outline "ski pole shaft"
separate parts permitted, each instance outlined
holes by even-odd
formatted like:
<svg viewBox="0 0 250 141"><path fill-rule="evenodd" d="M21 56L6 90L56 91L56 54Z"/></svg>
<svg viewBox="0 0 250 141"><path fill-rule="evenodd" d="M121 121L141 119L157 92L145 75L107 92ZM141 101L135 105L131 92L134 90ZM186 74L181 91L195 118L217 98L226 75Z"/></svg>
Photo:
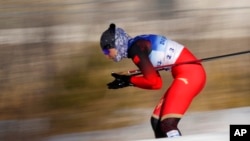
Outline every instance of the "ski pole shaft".
<svg viewBox="0 0 250 141"><path fill-rule="evenodd" d="M248 51L244 51L228 54L222 55L211 57L195 60L191 61L183 62L175 64L163 65L164 66L155 67L155 70L159 71L164 70L166 70L170 68L171 67L180 65L185 64L189 64L202 62L209 61L217 59L225 58L226 57L230 57L234 56L239 55L250 53L249 49ZM121 72L118 74L131 75L140 75L141 73L141 71L139 70L130 70L126 72Z"/></svg>
<svg viewBox="0 0 250 141"><path fill-rule="evenodd" d="M248 51L237 52L235 53L227 54L218 56L210 57L202 59L200 60L203 61L208 61L221 58L229 57L233 56L240 55L248 53L250 53L249 49Z"/></svg>

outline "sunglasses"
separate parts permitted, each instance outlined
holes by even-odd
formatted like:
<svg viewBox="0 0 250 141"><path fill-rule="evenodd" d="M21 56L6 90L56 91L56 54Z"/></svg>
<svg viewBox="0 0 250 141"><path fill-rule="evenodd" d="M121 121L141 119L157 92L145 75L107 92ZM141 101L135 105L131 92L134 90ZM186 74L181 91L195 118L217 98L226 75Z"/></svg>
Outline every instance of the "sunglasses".
<svg viewBox="0 0 250 141"><path fill-rule="evenodd" d="M109 49L102 49L102 50L105 55L109 55L110 52Z"/></svg>
<svg viewBox="0 0 250 141"><path fill-rule="evenodd" d="M105 55L109 55L110 53L109 49L114 48L111 44L106 44L103 48L102 50Z"/></svg>

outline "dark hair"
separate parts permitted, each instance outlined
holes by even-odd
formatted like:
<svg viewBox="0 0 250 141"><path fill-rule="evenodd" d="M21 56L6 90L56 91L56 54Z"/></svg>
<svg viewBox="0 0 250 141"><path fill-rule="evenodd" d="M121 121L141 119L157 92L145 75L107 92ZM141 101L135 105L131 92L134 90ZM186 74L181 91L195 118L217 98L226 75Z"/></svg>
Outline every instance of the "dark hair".
<svg viewBox="0 0 250 141"><path fill-rule="evenodd" d="M107 49L114 48L115 46L115 33L116 25L113 23L112 22L109 26L109 28L105 31L103 32L100 40L100 45L102 49Z"/></svg>

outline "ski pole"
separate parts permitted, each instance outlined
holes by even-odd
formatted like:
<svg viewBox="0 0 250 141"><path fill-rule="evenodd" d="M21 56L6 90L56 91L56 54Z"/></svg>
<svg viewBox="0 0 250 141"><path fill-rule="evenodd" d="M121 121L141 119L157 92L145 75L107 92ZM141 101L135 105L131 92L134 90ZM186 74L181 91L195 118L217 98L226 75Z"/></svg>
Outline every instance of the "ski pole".
<svg viewBox="0 0 250 141"><path fill-rule="evenodd" d="M183 62L175 64L164 65L162 66L155 67L155 70L159 71L163 70L167 70L171 67L180 65L185 64L199 63L202 62L209 61L222 58L236 56L236 55L240 55L250 53L249 49L248 51L244 51L228 54L221 55L212 57L205 58L196 60ZM137 69L138 70L130 70L126 72L121 72L117 74L130 75L140 75L141 73L141 71Z"/></svg>

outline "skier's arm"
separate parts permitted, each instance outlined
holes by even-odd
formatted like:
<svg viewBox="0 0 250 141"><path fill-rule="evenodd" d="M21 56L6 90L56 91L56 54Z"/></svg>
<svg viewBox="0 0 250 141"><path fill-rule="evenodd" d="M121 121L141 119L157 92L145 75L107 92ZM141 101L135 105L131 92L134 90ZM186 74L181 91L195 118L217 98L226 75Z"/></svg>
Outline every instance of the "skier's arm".
<svg viewBox="0 0 250 141"><path fill-rule="evenodd" d="M130 81L134 86L145 89L160 89L162 85L162 80L159 73L154 68L148 56L150 52L151 44L149 41L141 40L139 40L130 47L128 51L129 55L132 59L133 61L141 71L142 72L142 76L132 76L130 80Z"/></svg>

